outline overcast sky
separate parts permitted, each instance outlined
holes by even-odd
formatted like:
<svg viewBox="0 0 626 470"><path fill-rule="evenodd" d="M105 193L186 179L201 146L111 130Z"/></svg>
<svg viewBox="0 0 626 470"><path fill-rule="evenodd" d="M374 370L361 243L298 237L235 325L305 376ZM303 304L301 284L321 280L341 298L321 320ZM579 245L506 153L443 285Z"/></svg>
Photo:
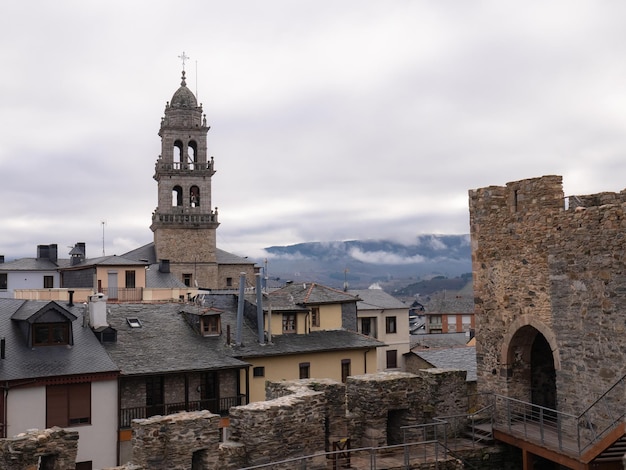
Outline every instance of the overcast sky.
<svg viewBox="0 0 626 470"><path fill-rule="evenodd" d="M211 127L208 136L209 154L215 157L212 205L219 207L218 247L240 255L259 256L263 247L313 241L384 238L411 241L418 234L469 234L468 190L549 174L563 175L566 195L622 190L626 185L626 3L622 1L323 0L73 1L3 0L0 4L0 252L8 259L36 255L37 244L58 243L61 258L76 241L86 242L88 258L105 254L120 254L152 241L151 215L157 204L157 183L152 178L161 143L157 134L165 104L180 85L182 51L191 58L186 63L189 88L197 94Z"/></svg>

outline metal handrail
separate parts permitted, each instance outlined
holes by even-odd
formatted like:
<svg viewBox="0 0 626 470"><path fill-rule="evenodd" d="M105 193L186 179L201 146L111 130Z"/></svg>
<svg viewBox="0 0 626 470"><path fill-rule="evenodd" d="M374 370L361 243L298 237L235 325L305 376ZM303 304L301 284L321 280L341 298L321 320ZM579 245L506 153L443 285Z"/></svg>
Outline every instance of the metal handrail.
<svg viewBox="0 0 626 470"><path fill-rule="evenodd" d="M302 470L307 470L307 461L312 459L324 457L331 458L335 455L340 455L360 453L367 453L370 457L370 470L376 470L377 466L377 462L376 455L380 452L386 453L398 449L403 449L405 457L405 466L409 469L410 463L409 449L414 446L424 446L428 445L434 447L435 468L439 468L438 463L441 458L439 454L442 447L443 458L447 458L448 453L440 442L432 439L431 441L407 443L401 444L377 447L365 447L318 453L271 462L240 468L239 470L250 470L269 469L275 466L282 469L285 464L292 464L287 468Z"/></svg>
<svg viewBox="0 0 626 470"><path fill-rule="evenodd" d="M595 443L599 441L626 416L626 412L621 412L614 416L606 400L609 392L615 389L619 383L626 383L623 377L581 414L575 415L500 395L494 395L496 407L494 407L495 423L504 424L510 434L521 434L526 438L533 440L537 436L532 432L538 428L539 434L539 442L543 445L580 456ZM602 414L598 412L592 413L600 406L604 406L606 411ZM505 422L498 418L503 416L498 411L504 411ZM504 409L500 410L498 406L504 404Z"/></svg>

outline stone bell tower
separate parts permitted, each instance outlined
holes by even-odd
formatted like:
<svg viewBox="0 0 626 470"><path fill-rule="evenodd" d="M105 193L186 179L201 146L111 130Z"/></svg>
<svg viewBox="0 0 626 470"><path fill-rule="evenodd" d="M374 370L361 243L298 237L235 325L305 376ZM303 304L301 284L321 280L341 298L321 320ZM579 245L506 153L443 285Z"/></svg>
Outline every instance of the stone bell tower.
<svg viewBox="0 0 626 470"><path fill-rule="evenodd" d="M218 280L218 269L216 255L216 231L218 224L217 208L211 210L211 178L215 172L213 158L207 159L207 128L206 118L194 95L187 87L183 69L181 85L166 105L159 132L162 144L161 153L156 163L154 178L158 184L158 205L152 216L152 229L157 260L169 260L170 271L183 282L191 287L216 288Z"/></svg>

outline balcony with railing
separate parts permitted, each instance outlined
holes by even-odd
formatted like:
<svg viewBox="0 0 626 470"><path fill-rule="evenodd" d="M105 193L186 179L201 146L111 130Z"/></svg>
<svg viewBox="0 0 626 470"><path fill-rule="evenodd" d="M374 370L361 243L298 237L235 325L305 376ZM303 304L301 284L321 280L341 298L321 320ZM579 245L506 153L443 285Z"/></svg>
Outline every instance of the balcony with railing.
<svg viewBox="0 0 626 470"><path fill-rule="evenodd" d="M125 302L129 302L142 301L143 297L143 288L123 288L115 287L113 288L101 288L100 292L106 295L109 300L114 301Z"/></svg>
<svg viewBox="0 0 626 470"><path fill-rule="evenodd" d="M239 406L247 404L247 400L246 395L236 395L238 396L184 402L147 406L123 408L120 410L119 423L119 428L129 428L133 419L143 419L158 415L166 415L184 411L196 411L207 410L220 415L224 416L228 415L230 407Z"/></svg>

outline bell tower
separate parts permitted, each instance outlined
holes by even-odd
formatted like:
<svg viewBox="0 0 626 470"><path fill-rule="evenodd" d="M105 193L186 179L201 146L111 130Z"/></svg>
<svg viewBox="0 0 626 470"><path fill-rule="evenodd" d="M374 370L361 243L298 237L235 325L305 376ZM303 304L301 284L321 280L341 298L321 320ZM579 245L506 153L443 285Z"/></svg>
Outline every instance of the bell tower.
<svg viewBox="0 0 626 470"><path fill-rule="evenodd" d="M180 280L191 287L216 288L218 281L218 269L216 255L216 230L219 224L217 208L211 210L211 178L215 172L213 157L207 158L207 134L209 129L202 108L197 102L195 95L187 88L184 69L183 68L181 85L166 105L158 134L161 138L161 154L156 161L154 178L158 185L158 205L152 216L152 228L157 260L169 260L170 271Z"/></svg>

